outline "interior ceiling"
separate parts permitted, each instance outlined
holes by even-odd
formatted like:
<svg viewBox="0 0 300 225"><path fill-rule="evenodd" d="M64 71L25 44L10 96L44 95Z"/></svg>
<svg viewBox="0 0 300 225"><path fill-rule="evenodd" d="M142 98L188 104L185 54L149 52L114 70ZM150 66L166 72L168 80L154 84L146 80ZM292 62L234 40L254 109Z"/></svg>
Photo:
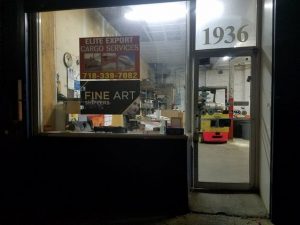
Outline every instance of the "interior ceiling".
<svg viewBox="0 0 300 225"><path fill-rule="evenodd" d="M103 8L97 9L100 14L122 35L136 35L140 37L141 56L146 63L159 63L176 65L185 64L186 62L186 41L187 37L186 24L186 18L180 19L175 21L162 23L148 23L144 21L133 21L127 20L123 15L130 10L131 7L125 6L123 7L115 7Z"/></svg>

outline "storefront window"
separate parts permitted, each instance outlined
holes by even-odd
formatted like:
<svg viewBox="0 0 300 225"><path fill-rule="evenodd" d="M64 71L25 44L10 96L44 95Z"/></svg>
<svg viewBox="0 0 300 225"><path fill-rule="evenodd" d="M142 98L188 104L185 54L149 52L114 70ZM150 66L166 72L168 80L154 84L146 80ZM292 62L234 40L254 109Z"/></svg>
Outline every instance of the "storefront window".
<svg viewBox="0 0 300 225"><path fill-rule="evenodd" d="M115 133L138 133L142 134L163 133L166 127L184 128L186 63L187 55L187 2L165 3L101 8L45 12L39 14L40 24L39 29L40 101L40 132L92 132Z"/></svg>
<svg viewBox="0 0 300 225"><path fill-rule="evenodd" d="M196 0L196 50L223 48L230 48L256 46L256 24L257 0Z"/></svg>

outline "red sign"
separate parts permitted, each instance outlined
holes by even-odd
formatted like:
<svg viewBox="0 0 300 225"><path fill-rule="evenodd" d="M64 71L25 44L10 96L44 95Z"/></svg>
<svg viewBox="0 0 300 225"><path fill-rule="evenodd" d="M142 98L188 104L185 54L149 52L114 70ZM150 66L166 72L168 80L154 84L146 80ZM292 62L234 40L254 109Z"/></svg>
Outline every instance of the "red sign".
<svg viewBox="0 0 300 225"><path fill-rule="evenodd" d="M139 36L116 36L114 37L98 37L80 38L80 78L83 79L140 79L140 51Z"/></svg>

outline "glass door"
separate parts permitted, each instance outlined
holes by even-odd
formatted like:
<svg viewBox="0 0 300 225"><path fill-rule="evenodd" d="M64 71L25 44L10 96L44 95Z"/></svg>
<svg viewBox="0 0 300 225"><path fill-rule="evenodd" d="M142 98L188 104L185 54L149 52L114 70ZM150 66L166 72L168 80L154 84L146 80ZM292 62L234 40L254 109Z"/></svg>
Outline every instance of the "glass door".
<svg viewBox="0 0 300 225"><path fill-rule="evenodd" d="M256 64L256 57L250 52L245 52L241 54L234 54L224 51L220 51L216 54L212 54L208 52L195 56L195 69L194 92L195 106L195 128L199 136L199 142L194 144L195 149L194 160L195 164L194 171L194 183L196 188L207 189L217 189L244 190L249 189L254 186L255 170L255 114L257 110L255 96L252 91L254 87Z"/></svg>

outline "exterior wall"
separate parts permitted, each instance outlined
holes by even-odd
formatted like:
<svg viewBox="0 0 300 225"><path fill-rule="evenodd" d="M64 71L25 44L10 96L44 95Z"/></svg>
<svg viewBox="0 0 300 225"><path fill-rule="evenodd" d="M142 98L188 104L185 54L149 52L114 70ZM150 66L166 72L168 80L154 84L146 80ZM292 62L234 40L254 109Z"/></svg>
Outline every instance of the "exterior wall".
<svg viewBox="0 0 300 225"><path fill-rule="evenodd" d="M259 187L261 196L264 203L268 211L270 211L270 161L271 127L271 95L272 87L271 89L272 75L272 6L272 0L264 0L262 10L262 37L261 43L262 43L261 66L261 93L260 100L261 104L260 106L261 110L260 121L260 139L259 150L260 148L259 156L260 160L259 161L260 165L259 166L260 170L259 175Z"/></svg>
<svg viewBox="0 0 300 225"><path fill-rule="evenodd" d="M292 144L296 143L299 138L299 121L296 115L300 115L300 108L297 106L300 101L299 89L300 85L300 60L299 56L300 48L299 42L300 36L299 20L299 1L276 0L274 3L274 12L272 66L272 122L271 153L271 218L273 223L277 225L282 224L298 224L299 215L299 211L298 207L292 207L289 203L296 202L299 197L299 189L296 183L299 173L299 148L288 147Z"/></svg>

